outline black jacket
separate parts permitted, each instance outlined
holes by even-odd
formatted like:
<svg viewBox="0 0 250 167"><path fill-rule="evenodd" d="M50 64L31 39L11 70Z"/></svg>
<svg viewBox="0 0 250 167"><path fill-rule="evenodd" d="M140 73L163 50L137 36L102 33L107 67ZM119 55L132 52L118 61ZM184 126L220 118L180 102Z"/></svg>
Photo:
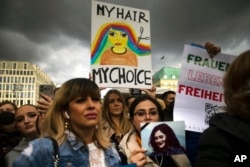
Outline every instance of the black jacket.
<svg viewBox="0 0 250 167"><path fill-rule="evenodd" d="M198 152L196 160L196 167L239 167L244 166L250 167L250 122L239 118L235 116L232 116L227 113L220 113L213 116L210 120L210 124L209 128L204 131L199 141L198 146ZM242 161L242 155L246 155L248 159ZM242 162L239 162L239 157L240 159Z"/></svg>

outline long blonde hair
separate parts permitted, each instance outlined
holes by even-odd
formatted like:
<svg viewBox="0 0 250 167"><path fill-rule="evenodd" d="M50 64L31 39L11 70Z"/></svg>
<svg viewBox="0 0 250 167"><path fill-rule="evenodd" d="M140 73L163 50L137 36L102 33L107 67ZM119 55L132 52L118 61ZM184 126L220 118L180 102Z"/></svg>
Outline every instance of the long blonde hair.
<svg viewBox="0 0 250 167"><path fill-rule="evenodd" d="M112 119L109 109L109 96L114 93L115 94L116 94L121 98L123 106L123 110L121 115L120 118L120 128L121 132L123 135L127 133L131 130L132 126L132 125L130 121L128 116L128 112L126 110L125 102L124 98L120 92L121 91L119 91L115 89L110 89L106 94L104 98L103 105L103 116L104 120L106 120L110 125L113 130L115 130L119 127L117 127Z"/></svg>
<svg viewBox="0 0 250 167"><path fill-rule="evenodd" d="M77 78L66 81L57 92L54 100L52 105L48 111L44 120L43 125L41 131L41 135L42 137L49 136L53 137L58 143L59 145L63 143L66 139L65 130L65 124L67 120L63 117L63 112L67 110L68 108L69 103L74 99L80 96L81 97L86 97L90 96L92 98L97 98L101 99L100 96L100 91L96 83L88 79L84 78ZM108 148L110 145L110 143L108 139L104 138L102 132L101 128L96 128L93 139L94 138L99 146L104 149ZM101 127L101 119L102 115L100 115L98 123L97 127Z"/></svg>

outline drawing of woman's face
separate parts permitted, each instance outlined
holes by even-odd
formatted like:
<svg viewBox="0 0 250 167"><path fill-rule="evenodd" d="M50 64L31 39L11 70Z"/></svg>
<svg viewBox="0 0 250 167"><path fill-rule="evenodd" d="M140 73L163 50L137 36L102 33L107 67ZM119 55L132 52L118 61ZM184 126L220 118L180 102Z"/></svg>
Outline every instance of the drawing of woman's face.
<svg viewBox="0 0 250 167"><path fill-rule="evenodd" d="M126 32L117 30L115 30L111 28L108 33L109 33L108 38L110 42L111 42L114 47L123 47L123 49L126 45L128 40L128 36Z"/></svg>
<svg viewBox="0 0 250 167"><path fill-rule="evenodd" d="M155 140L155 142L159 148L164 148L166 144L166 135L159 130L157 131L156 132L154 136Z"/></svg>

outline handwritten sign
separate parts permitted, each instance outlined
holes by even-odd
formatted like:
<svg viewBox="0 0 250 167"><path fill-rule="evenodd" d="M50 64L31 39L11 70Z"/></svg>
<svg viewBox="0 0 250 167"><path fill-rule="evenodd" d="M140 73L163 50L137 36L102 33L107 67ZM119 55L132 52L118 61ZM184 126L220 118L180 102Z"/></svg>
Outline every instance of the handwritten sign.
<svg viewBox="0 0 250 167"><path fill-rule="evenodd" d="M91 67L92 79L101 87L119 87L142 88L150 88L152 84L151 54L150 19L149 11L123 6L95 1L92 2L91 44Z"/></svg>
<svg viewBox="0 0 250 167"><path fill-rule="evenodd" d="M205 49L200 48L188 45L185 45L183 55L183 59L180 77L179 79L174 109L174 120L185 120L186 130L201 132L208 127L209 119L215 114L219 112L223 112L225 106L223 96L223 89L222 85L225 72L230 65L230 63L234 60L235 56L223 54L222 53L217 55L212 59L210 58Z"/></svg>

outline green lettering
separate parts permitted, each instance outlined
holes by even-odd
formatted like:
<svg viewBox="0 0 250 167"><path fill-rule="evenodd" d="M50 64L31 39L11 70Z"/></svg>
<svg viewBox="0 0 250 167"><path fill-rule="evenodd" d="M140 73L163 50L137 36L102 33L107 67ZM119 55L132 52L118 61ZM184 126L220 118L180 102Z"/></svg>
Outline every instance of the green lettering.
<svg viewBox="0 0 250 167"><path fill-rule="evenodd" d="M211 68L216 69L218 66L218 61L211 60Z"/></svg>
<svg viewBox="0 0 250 167"><path fill-rule="evenodd" d="M195 63L193 64L197 64L201 66L201 64L202 58L198 56L195 56Z"/></svg>
<svg viewBox="0 0 250 167"><path fill-rule="evenodd" d="M193 62L194 55L190 54L188 54L187 60L188 64L192 59Z"/></svg>
<svg viewBox="0 0 250 167"><path fill-rule="evenodd" d="M205 59L204 60L202 65L203 67L206 66L209 68L210 68L209 61L207 58Z"/></svg>
<svg viewBox="0 0 250 167"><path fill-rule="evenodd" d="M223 62L219 62L218 70L223 71L225 71L226 68L225 67L226 63Z"/></svg>

